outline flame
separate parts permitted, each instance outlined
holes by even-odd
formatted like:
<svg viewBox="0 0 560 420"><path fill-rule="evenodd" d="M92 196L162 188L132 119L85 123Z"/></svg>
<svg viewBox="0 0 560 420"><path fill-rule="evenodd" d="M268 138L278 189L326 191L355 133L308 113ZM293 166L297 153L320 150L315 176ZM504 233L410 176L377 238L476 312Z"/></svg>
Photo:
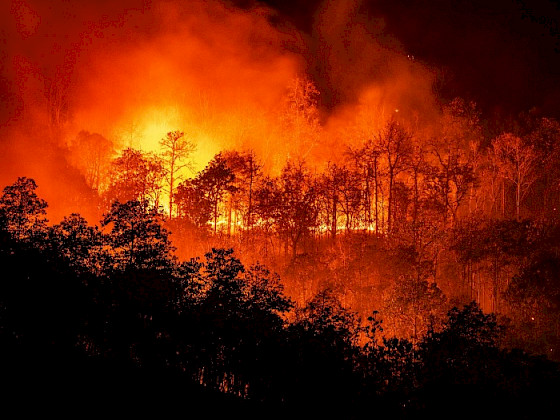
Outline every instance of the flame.
<svg viewBox="0 0 560 420"><path fill-rule="evenodd" d="M200 171L215 154L226 149L253 150L270 173L277 172L297 146L295 137L284 131L279 114L291 81L302 74L315 80L322 99L320 136L307 157L309 165L316 167L327 161L339 161L347 144L357 144L389 115L378 110L397 110L401 119L410 117L410 105L426 105L420 111L427 114L434 100L430 87L433 75L418 62L410 60L398 45L388 47L380 44L375 37L383 34L383 26L359 15L354 0L325 2L315 21L316 45L312 45L308 35L291 26L274 24L273 11L264 7L237 8L218 0L136 2L132 0L115 3L61 2L59 10L42 0L33 1L33 15L41 16L40 23L18 27L10 12L1 14L7 37L2 78L9 81L14 94L0 124L1 134L8 144L1 150L2 178L5 184L22 174L35 177L52 209L62 216L69 212L67 197L77 196L87 186L74 172L61 176L68 166L58 150L46 152L37 145L44 145L46 136L55 147L69 145L81 130L101 135L112 142L117 151L129 146L153 153L159 152L159 142L169 131L182 130L198 147L193 157L194 171ZM332 97L340 97L340 103L328 103Z"/></svg>
<svg viewBox="0 0 560 420"><path fill-rule="evenodd" d="M192 157L192 171L186 170L180 175L187 176L202 169L220 149L220 140L205 132L193 122L189 120L184 111L176 106L149 106L137 110L133 117L127 119L116 126L113 132L113 136L119 139L120 149L130 147L156 154L161 153L160 141L169 132L178 130L184 132L186 137L196 145L196 149Z"/></svg>

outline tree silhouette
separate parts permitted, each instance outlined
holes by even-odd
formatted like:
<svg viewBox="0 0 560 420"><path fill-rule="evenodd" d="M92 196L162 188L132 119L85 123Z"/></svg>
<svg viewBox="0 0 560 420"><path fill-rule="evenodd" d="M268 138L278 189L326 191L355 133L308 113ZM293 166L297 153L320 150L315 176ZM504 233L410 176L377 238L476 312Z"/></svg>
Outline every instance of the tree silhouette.
<svg viewBox="0 0 560 420"><path fill-rule="evenodd" d="M4 228L15 240L26 242L37 240L45 235L46 231L46 213L47 203L36 195L37 185L33 179L24 177L19 177L15 183L4 188L2 196L0 198L0 220Z"/></svg>
<svg viewBox="0 0 560 420"><path fill-rule="evenodd" d="M503 178L508 180L515 186L515 196L516 220L520 222L520 206L528 191L528 188L532 185L536 178L535 170L534 166L537 159L537 155L532 146L524 144L522 139L507 132L496 138L492 143L493 152L499 172Z"/></svg>
<svg viewBox="0 0 560 420"><path fill-rule="evenodd" d="M70 155L70 162L80 170L85 178L87 185L96 191L100 192L104 187L107 181L105 178L109 170L114 151L112 143L100 134L87 132L82 130L78 134L69 147Z"/></svg>
<svg viewBox="0 0 560 420"><path fill-rule="evenodd" d="M198 174L193 183L201 192L204 198L210 203L211 212L210 212L214 227L214 233L217 233L218 219L222 213L220 206L223 202L226 195L233 193L238 190L234 184L235 179L235 175L228 165L226 160L220 152L210 161L203 171Z"/></svg>
<svg viewBox="0 0 560 420"><path fill-rule="evenodd" d="M408 157L411 151L411 141L412 135L401 125L396 120L390 120L378 135L376 140L387 168L388 186L388 202L387 225L388 233L391 233L394 224L395 212L395 184L396 178L401 172L405 170Z"/></svg>
<svg viewBox="0 0 560 420"><path fill-rule="evenodd" d="M421 337L426 333L430 325L435 323L439 319L443 317L446 299L443 293L436 284L420 276L404 276L397 279L393 288L390 293L390 300L386 309L396 324L399 331L397 335L411 340L415 345Z"/></svg>
<svg viewBox="0 0 560 420"><path fill-rule="evenodd" d="M560 273L560 261L556 253L549 249L543 248L531 255L527 264L519 273L512 278L506 289L505 298L512 307L511 315L521 335L527 344L528 349L538 354L548 354L550 358L555 358L559 350L560 336L559 324L560 320L560 285L557 280Z"/></svg>
<svg viewBox="0 0 560 420"><path fill-rule="evenodd" d="M275 232L276 222L279 216L280 200L281 198L277 179L267 176L262 179L257 186L254 196L254 209L258 224L253 229L253 231L257 230L263 234L260 242L263 247L264 254L268 254L269 243L270 243Z"/></svg>
<svg viewBox="0 0 560 420"><path fill-rule="evenodd" d="M473 171L476 154L472 152L477 149L481 141L480 115L474 102L467 103L462 98L456 98L443 107L443 112L440 129L432 143L431 152L435 158L430 175L429 184L432 196L441 206L443 224L447 225L450 220L454 224L457 218L459 209L468 197L469 192L476 181L476 177Z"/></svg>
<svg viewBox="0 0 560 420"><path fill-rule="evenodd" d="M290 245L292 249L292 257L295 258L297 254L297 248L301 240L310 233L311 229L315 227L317 223L318 209L317 201L318 193L314 180L303 162L295 163L288 161L283 169L279 179L277 194L277 203L278 207L275 216L275 223L280 235L284 238L286 245Z"/></svg>
<svg viewBox="0 0 560 420"><path fill-rule="evenodd" d="M325 201L326 225L330 227L331 235L334 240L336 236L338 225L339 210L344 215L346 232L350 232L359 217L360 205L362 201L362 194L360 188L360 179L358 174L352 171L347 167L329 163L325 174L320 179L319 184L319 191L320 195Z"/></svg>
<svg viewBox="0 0 560 420"><path fill-rule="evenodd" d="M53 226L49 233L49 246L61 257L67 260L70 266L74 268L78 275L85 274L101 274L106 266L108 256L103 248L103 236L97 226L89 226L85 218L78 214L74 213L69 216L67 216L59 223Z"/></svg>
<svg viewBox="0 0 560 420"><path fill-rule="evenodd" d="M162 224L162 215L157 209L148 206L146 202L132 201L121 203L117 201L112 204L110 211L105 214L100 226L111 229L106 237L112 256L114 269L122 270L132 267L159 270L169 269L172 258L171 253L173 248L168 237L168 233Z"/></svg>
<svg viewBox="0 0 560 420"><path fill-rule="evenodd" d="M202 186L199 177L191 180L186 180L179 184L176 190L174 202L177 208L178 219L186 221L190 225L203 230L211 219L212 213L212 204L205 193Z"/></svg>
<svg viewBox="0 0 560 420"><path fill-rule="evenodd" d="M250 230L253 226L254 200L254 194L255 188L261 176L262 165L258 160L254 152L251 150L246 152L228 151L224 152L223 156L229 168L235 176L234 183L235 190L234 194L230 194L230 199L228 213L228 232L231 233L232 213L233 209L237 212L241 213L241 220L246 228Z"/></svg>
<svg viewBox="0 0 560 420"><path fill-rule="evenodd" d="M163 165L159 158L150 154L146 154L138 150L128 148L123 150L120 156L113 160L110 178L110 183L104 195L109 207L112 202L116 200L123 202L136 200L143 201L148 201L153 205L158 207L161 193L161 182L163 178Z"/></svg>
<svg viewBox="0 0 560 420"><path fill-rule="evenodd" d="M350 148L347 153L354 169L356 173L361 173L360 177L363 203L362 206L364 213L362 217L364 225L367 230L371 229L373 222L375 226L375 233L378 234L384 224L380 209L380 204L382 193L381 179L385 175L382 169L380 145L370 138L362 144L362 146L355 149Z"/></svg>

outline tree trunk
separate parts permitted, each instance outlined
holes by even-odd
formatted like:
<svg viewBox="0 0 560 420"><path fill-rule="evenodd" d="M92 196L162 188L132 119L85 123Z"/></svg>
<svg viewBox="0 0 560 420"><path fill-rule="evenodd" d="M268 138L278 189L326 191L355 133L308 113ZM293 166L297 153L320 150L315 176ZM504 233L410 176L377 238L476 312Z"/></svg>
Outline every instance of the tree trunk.
<svg viewBox="0 0 560 420"><path fill-rule="evenodd" d="M249 184L248 208L247 221L247 226L250 231L252 228L252 197L253 175L253 161L252 156L250 156L249 161L249 165L250 165L249 169L250 173Z"/></svg>
<svg viewBox="0 0 560 420"><path fill-rule="evenodd" d="M418 228L417 224L418 214L419 201L418 178L418 170L416 167L414 170L414 197L413 220L413 243L416 248L418 241Z"/></svg>
<svg viewBox="0 0 560 420"><path fill-rule="evenodd" d="M379 217L378 198L379 200L378 175L377 158L375 158L374 161L374 171L375 193L375 226L376 224L375 231L377 235L379 232Z"/></svg>
<svg viewBox="0 0 560 420"><path fill-rule="evenodd" d="M516 188L516 219L519 223L520 219L520 211L521 191L521 186L519 180L518 180Z"/></svg>
<svg viewBox="0 0 560 420"><path fill-rule="evenodd" d="M389 176L389 187L388 206L387 229L389 234L393 233L392 232L393 204L393 188L394 176L393 171L394 170L390 169Z"/></svg>
<svg viewBox="0 0 560 420"><path fill-rule="evenodd" d="M371 220L371 198L369 178L370 176L370 169L368 165L364 169L365 190L364 205L365 203L364 214L365 230L368 231L370 230L372 218Z"/></svg>
<svg viewBox="0 0 560 420"><path fill-rule="evenodd" d="M337 229L337 204L336 193L333 188L332 210L331 233L332 240L334 241L336 237Z"/></svg>
<svg viewBox="0 0 560 420"><path fill-rule="evenodd" d="M173 197L174 177L174 164L173 160L172 160L170 168L169 190L169 218L171 221L172 215L173 201Z"/></svg>
<svg viewBox="0 0 560 420"><path fill-rule="evenodd" d="M502 195L501 200L502 214L502 218L505 218L505 182L502 178Z"/></svg>
<svg viewBox="0 0 560 420"><path fill-rule="evenodd" d="M228 236L231 236L232 209L233 205L232 202L232 198L231 195L228 201Z"/></svg>
<svg viewBox="0 0 560 420"><path fill-rule="evenodd" d="M214 204L214 234L218 233L217 232L217 227L218 209L218 201L217 198Z"/></svg>

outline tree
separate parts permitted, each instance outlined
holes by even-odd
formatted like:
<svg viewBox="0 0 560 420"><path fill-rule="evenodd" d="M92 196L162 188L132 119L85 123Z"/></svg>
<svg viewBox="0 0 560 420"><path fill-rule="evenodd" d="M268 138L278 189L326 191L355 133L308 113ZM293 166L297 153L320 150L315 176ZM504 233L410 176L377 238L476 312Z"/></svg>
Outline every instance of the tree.
<svg viewBox="0 0 560 420"><path fill-rule="evenodd" d="M452 224L456 221L459 209L469 195L476 182L476 177L473 170L478 148L482 138L479 113L474 102L466 103L462 98L456 98L443 108L441 124L435 138L432 143L432 153L435 158L435 162L430 173L429 186L433 200L441 206L443 225L447 225L450 215Z"/></svg>
<svg viewBox="0 0 560 420"><path fill-rule="evenodd" d="M454 307L448 311L447 316L440 331L430 330L420 345L420 350L422 354L424 364L426 369L435 368L431 375L436 375L443 370L454 376L444 378L455 383L468 383L474 379L478 373L486 374L488 369L476 372L484 363L484 358L490 352L498 349L499 341L504 331L503 327L499 325L495 314L485 314L480 308L477 303L473 301L466 305L461 309ZM436 363L441 366L435 366L431 364Z"/></svg>
<svg viewBox="0 0 560 420"><path fill-rule="evenodd" d="M254 210L257 222L253 230L264 233L261 241L264 253L267 254L269 242L271 242L276 225L276 221L279 217L279 211L281 199L281 195L278 184L278 179L266 176L257 184L254 196Z"/></svg>
<svg viewBox="0 0 560 420"><path fill-rule="evenodd" d="M338 223L339 208L345 217L345 226L347 234L356 226L362 199L359 174L345 166L340 166L329 163L326 171L320 179L320 192L326 202L327 223L330 222L330 227L333 240L336 236Z"/></svg>
<svg viewBox="0 0 560 420"><path fill-rule="evenodd" d="M327 166L326 172L321 175L319 182L319 190L321 198L324 203L323 213L325 214L325 222L326 226L330 227L330 232L332 239L336 238L338 226L338 214L340 195L339 191L342 181L339 176L340 170L338 166L329 162Z"/></svg>
<svg viewBox="0 0 560 420"><path fill-rule="evenodd" d="M121 202L132 201L138 201L148 203L158 207L160 203L161 187L161 181L163 180L164 172L162 161L156 156L137 150L129 148L123 150L120 156L113 160L110 175L110 183L107 190L104 195L109 205L116 200Z"/></svg>
<svg viewBox="0 0 560 420"><path fill-rule="evenodd" d="M523 347L537 354L546 354L553 359L557 359L560 352L560 281L560 259L554 251L546 247L530 256L528 264L523 267L518 274L513 276L507 287L505 296L511 307L511 312L514 322L516 336L521 337Z"/></svg>
<svg viewBox="0 0 560 420"><path fill-rule="evenodd" d="M536 173L539 185L532 189L535 198L532 200L532 204L540 198L542 202L542 209L548 214L555 211L558 207L560 203L560 168L558 164L560 161L560 124L557 120L550 118L539 118L531 124L528 134L522 137L526 139L528 145L532 146L537 156L538 167Z"/></svg>
<svg viewBox="0 0 560 420"><path fill-rule="evenodd" d="M420 233L427 217L428 209L423 206L425 200L426 180L426 176L429 166L426 161L426 154L425 145L420 141L415 141L412 147L408 162L408 169L412 178L412 217L413 245L418 245L420 241Z"/></svg>
<svg viewBox="0 0 560 420"><path fill-rule="evenodd" d="M453 152L445 153L438 151L434 151L437 157L439 165L432 168L429 174L428 187L429 193L434 201L440 205L443 217L443 226L447 224L450 214L452 223L456 222L458 216L458 212L461 205L467 197L470 187L476 180L470 163L462 163L460 155Z"/></svg>
<svg viewBox="0 0 560 420"><path fill-rule="evenodd" d="M70 107L69 104L71 77L70 68L72 67L67 65L69 63L61 63L50 71L46 69L42 75L43 83L44 87L43 92L46 102L47 114L49 118L48 124L53 133L61 129L68 120Z"/></svg>
<svg viewBox="0 0 560 420"><path fill-rule="evenodd" d="M179 172L184 168L192 169L192 163L188 160L192 154L196 149L195 145L192 141L185 139L183 132L179 131L167 132L167 136L161 139L160 145L163 150L161 153L165 170L165 179L167 186L167 191L169 198L169 217L171 218L173 214L173 202L176 183L182 181L182 176Z"/></svg>
<svg viewBox="0 0 560 420"><path fill-rule="evenodd" d="M264 265L257 263L246 270L241 261L234 256L232 249L213 249L205 255L206 261L203 265L203 278L209 285L202 288L207 290L205 300L211 300L213 308L217 306L231 311L229 317L235 312L237 317L243 318L254 321L261 318L265 312L268 317L275 318L276 327L280 326L282 322L279 317L290 309L293 304L283 293L283 287L278 276L271 273Z"/></svg>
<svg viewBox="0 0 560 420"><path fill-rule="evenodd" d="M326 339L325 344L331 344L336 345L339 340L349 345L356 342L358 330L359 320L356 314L343 307L343 306L332 290L326 289L319 292L302 308L298 312L295 325L300 327L317 335L323 335Z"/></svg>
<svg viewBox="0 0 560 420"><path fill-rule="evenodd" d="M123 204L117 201L112 204L110 211L106 213L101 223L102 228L107 226L110 230L106 238L108 243L111 248L110 252L114 263L114 268L118 270L124 270L128 268L160 270L170 269L173 248L168 237L168 233L162 224L162 215L157 209L139 201L129 201Z"/></svg>
<svg viewBox="0 0 560 420"><path fill-rule="evenodd" d="M213 208L211 203L200 184L200 178L196 178L191 180L186 180L179 184L176 190L174 201L177 208L177 214L178 218L197 228L202 229L206 227L211 218Z"/></svg>
<svg viewBox="0 0 560 420"><path fill-rule="evenodd" d="M287 249L288 243L292 249L292 257L295 258L297 254L297 248L300 242L317 224L318 209L317 198L318 194L316 184L314 180L303 162L295 163L289 160L283 169L279 179L279 183L277 193L277 201L278 207L275 216L275 223L281 237L284 237Z"/></svg>
<svg viewBox="0 0 560 420"><path fill-rule="evenodd" d="M332 290L326 289L318 293L302 308L296 309L296 319L291 324L288 329L290 340L289 356L293 358L288 367L298 378L297 382L290 380L285 392L291 400L301 404L303 399L313 398L314 401L322 401L323 407L332 407L326 401L335 401L343 407L352 406L351 402L356 394L353 368L360 321L358 316L343 306ZM329 417L325 413L321 413L321 417Z"/></svg>
<svg viewBox="0 0 560 420"><path fill-rule="evenodd" d="M283 285L278 275L269 271L265 266L257 262L243 273L243 294L252 312L260 313L265 312L268 316L272 316L277 327L281 326L282 322L281 316L293 307L293 302L284 295L284 290Z"/></svg>
<svg viewBox="0 0 560 420"><path fill-rule="evenodd" d="M387 226L388 233L392 232L394 221L395 197L395 183L397 175L405 170L408 157L411 151L411 142L412 136L404 127L394 120L390 120L378 135L377 140L378 145L387 168L388 184L388 203Z"/></svg>
<svg viewBox="0 0 560 420"><path fill-rule="evenodd" d="M461 341L465 344L473 346L497 346L504 328L498 324L495 314L485 314L476 302L471 302L460 309L454 306L448 313L448 318L444 324L444 327L441 333L435 333L434 337L442 338L446 336L458 338L457 345Z"/></svg>
<svg viewBox="0 0 560 420"><path fill-rule="evenodd" d="M403 276L396 280L395 284L390 293L391 297L386 309L397 326L396 330L400 333L395 335L401 336L405 335L410 338L415 345L418 341L419 337L423 336L428 330L430 324L443 317L443 306L446 300L445 296L437 284L422 276Z"/></svg>
<svg viewBox="0 0 560 420"><path fill-rule="evenodd" d="M49 233L49 243L55 253L66 260L78 275L88 273L100 275L105 267L108 256L103 249L103 237L97 226L89 226L86 220L78 214L74 213L69 216L67 216L59 223L53 226Z"/></svg>
<svg viewBox="0 0 560 420"><path fill-rule="evenodd" d="M42 238L46 234L47 226L46 211L47 205L46 201L38 197L36 193L37 185L33 179L24 177L19 177L15 183L4 188L2 197L0 199L0 221L5 229L12 237L18 241L26 242Z"/></svg>
<svg viewBox="0 0 560 420"><path fill-rule="evenodd" d="M238 189L235 185L235 175L231 169L227 164L227 162L222 153L218 153L208 164L203 171L199 173L193 182L200 190L205 198L211 206L211 216L214 226L214 233L217 233L218 219L222 213L220 207L226 195L234 193Z"/></svg>
<svg viewBox="0 0 560 420"><path fill-rule="evenodd" d="M228 215L228 233L231 229L231 225L232 211L240 212L244 226L250 230L253 226L254 198L254 194L255 186L262 175L261 171L262 165L257 159L254 152L251 150L246 152L228 151L223 153L224 158L235 177L235 194L230 194L230 199Z"/></svg>
<svg viewBox="0 0 560 420"><path fill-rule="evenodd" d="M480 293L481 297L487 300L479 299L479 290L476 291L476 299L481 300L480 304L485 308L490 307L493 312L499 313L501 298L505 288L507 268L518 268L533 244L534 229L529 222L518 222L514 220L497 220L473 219L457 226L453 233L454 239L451 243L450 249L457 253L459 261L466 266L470 285L470 296L474 298L474 282L471 276L475 270L484 270L489 276L490 293Z"/></svg>
<svg viewBox="0 0 560 420"><path fill-rule="evenodd" d="M84 176L88 186L96 191L101 191L108 171L110 167L112 157L114 152L112 143L100 134L81 130L69 147L70 155L70 161L75 167L79 169Z"/></svg>
<svg viewBox="0 0 560 420"><path fill-rule="evenodd" d="M505 133L496 138L492 143L493 153L497 163L499 173L513 184L515 188L516 220L520 221L520 206L530 187L536 179L534 164L536 163L537 155L532 146L524 144L521 138L510 133Z"/></svg>
<svg viewBox="0 0 560 420"><path fill-rule="evenodd" d="M494 314L485 314L476 303L472 302L460 308L455 307L450 310L441 330L431 330L419 345L417 352L418 358L416 377L423 417L434 417L458 408L468 417L477 417L480 407L484 407L484 415L491 418L503 415L510 417L518 417L522 406L525 412L519 417L531 417L535 409L533 405L524 408L522 404L508 413L504 413L504 409L516 406L525 393L518 393L517 386L527 387L527 372L524 367L518 371L516 367L528 362L514 362L515 358L498 347L503 333L503 327L499 325Z"/></svg>
<svg viewBox="0 0 560 420"><path fill-rule="evenodd" d="M380 212L380 204L382 193L381 179L384 175L381 163L381 150L379 145L373 139L369 139L364 142L363 146L356 149L349 149L348 154L357 173L361 173L362 191L363 210L364 210L363 220L366 229L370 230L373 222L375 226L375 233L378 234L383 225L383 218ZM373 202L373 216L372 213L372 200Z"/></svg>

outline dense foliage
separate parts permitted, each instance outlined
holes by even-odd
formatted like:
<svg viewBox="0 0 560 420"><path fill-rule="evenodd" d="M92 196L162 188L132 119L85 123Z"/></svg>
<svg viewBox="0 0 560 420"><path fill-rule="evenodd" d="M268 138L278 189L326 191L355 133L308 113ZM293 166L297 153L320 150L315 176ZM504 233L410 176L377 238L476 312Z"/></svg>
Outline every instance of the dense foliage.
<svg viewBox="0 0 560 420"><path fill-rule="evenodd" d="M485 314L475 302L452 309L423 333L416 330L413 339L386 337L375 310L366 322L343 306L336 292L326 288L299 305L286 296L280 278L261 264L245 267L231 249L213 249L202 257L183 261L176 257L161 214L145 201L114 202L98 226L91 226L76 213L49 227L45 215L46 203L36 195L34 180L22 178L5 189L0 201L0 330L4 384L11 385L6 397L23 396L29 400L66 405L76 402L97 408L132 410L179 408L190 411L203 410L209 416L326 417L342 412L345 418L362 418L364 413L402 418L463 415L535 418L551 409L558 410L556 395L560 385L559 365L545 358L501 346L505 331L494 314ZM524 285L544 266L546 274L533 293L547 293L548 301L543 310L554 310L558 294L548 293L558 265L554 257L541 252L516 279L510 292L518 299L531 299ZM441 296L434 285L417 283L410 291L414 296L430 296L423 301L411 299L435 310ZM488 238L488 252L507 245ZM471 254L464 258L482 258Z"/></svg>

